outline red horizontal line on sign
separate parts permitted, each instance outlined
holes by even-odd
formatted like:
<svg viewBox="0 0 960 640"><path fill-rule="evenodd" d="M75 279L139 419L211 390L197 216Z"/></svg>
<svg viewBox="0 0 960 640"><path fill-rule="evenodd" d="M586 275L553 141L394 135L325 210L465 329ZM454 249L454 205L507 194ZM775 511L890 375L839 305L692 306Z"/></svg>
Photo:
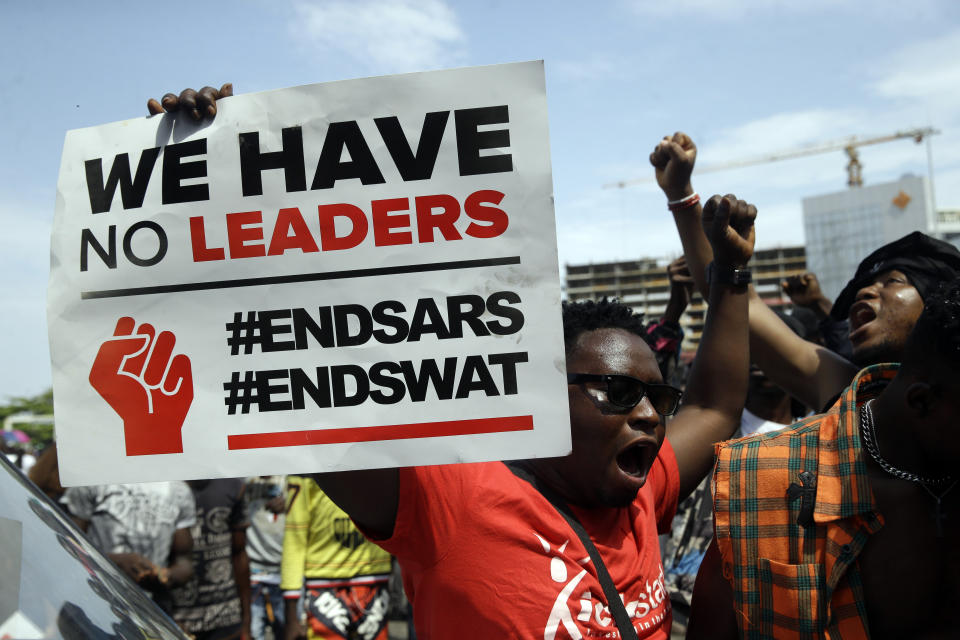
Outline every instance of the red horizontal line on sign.
<svg viewBox="0 0 960 640"><path fill-rule="evenodd" d="M443 262L364 268L324 272L201 282L151 286L106 290L81 291L82 300L143 295L257 286L261 286L330 280L464 269L521 264L520 256L502 257L473 259Z"/></svg>
<svg viewBox="0 0 960 640"><path fill-rule="evenodd" d="M235 450L314 445L381 441L492 433L498 433L533 430L533 415L503 417L377 426L352 428L319 429L255 434L228 435L228 450Z"/></svg>

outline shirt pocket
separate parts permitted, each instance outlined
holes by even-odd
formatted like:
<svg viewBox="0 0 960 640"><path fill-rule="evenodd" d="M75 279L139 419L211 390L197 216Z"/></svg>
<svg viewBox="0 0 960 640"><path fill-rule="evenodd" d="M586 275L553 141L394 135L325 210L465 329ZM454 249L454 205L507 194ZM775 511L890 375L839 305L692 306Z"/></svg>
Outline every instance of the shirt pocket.
<svg viewBox="0 0 960 640"><path fill-rule="evenodd" d="M764 558L758 558L760 588L761 620L757 621L764 630L776 628L776 638L820 638L822 630L822 600L826 590L825 580L822 566L818 564L803 564L797 565L787 564Z"/></svg>

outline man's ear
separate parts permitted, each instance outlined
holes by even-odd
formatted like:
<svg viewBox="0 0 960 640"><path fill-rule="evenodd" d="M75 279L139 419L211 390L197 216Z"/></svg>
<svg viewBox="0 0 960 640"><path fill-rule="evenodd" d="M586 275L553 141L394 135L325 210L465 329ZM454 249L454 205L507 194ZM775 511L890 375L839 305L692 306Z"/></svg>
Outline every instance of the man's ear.
<svg viewBox="0 0 960 640"><path fill-rule="evenodd" d="M927 417L934 401L934 395L932 386L926 382L914 382L908 386L905 396L907 407L917 417L922 418Z"/></svg>

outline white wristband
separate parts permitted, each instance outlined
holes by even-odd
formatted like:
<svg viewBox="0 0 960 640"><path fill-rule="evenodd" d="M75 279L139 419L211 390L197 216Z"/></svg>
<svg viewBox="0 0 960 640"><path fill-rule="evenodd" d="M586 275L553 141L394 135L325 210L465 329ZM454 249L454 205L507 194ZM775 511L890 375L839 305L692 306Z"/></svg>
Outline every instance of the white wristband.
<svg viewBox="0 0 960 640"><path fill-rule="evenodd" d="M667 204L670 211L677 211L697 205L700 201L700 197L698 193L695 192L685 197L677 200L668 200Z"/></svg>
<svg viewBox="0 0 960 640"><path fill-rule="evenodd" d="M668 200L667 204L669 206L684 205L691 201L695 199L699 199L699 194L695 192L678 200Z"/></svg>

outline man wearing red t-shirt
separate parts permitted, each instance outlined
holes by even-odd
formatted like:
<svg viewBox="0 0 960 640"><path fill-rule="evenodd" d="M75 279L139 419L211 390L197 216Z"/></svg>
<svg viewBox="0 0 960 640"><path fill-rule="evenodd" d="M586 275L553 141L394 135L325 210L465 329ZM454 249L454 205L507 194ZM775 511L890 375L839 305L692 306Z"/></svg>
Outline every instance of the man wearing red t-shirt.
<svg viewBox="0 0 960 640"><path fill-rule="evenodd" d="M569 503L599 551L639 638L668 639L672 612L665 588L657 535L668 530L678 501L692 492L712 464L711 443L729 438L738 426L747 386L748 351L746 315L747 295L744 268L752 254L755 208L730 196L715 196L705 205L704 224L716 255L706 325L681 409L676 408L679 392L663 383L655 356L646 341L643 320L621 304L609 301L564 304L564 322L573 448L567 457L523 461L520 465ZM369 537L399 558L419 640L455 638L527 638L540 640L620 637L595 569L577 535L543 494L500 462L316 474L315 479ZM677 411L667 430L664 417Z"/></svg>
<svg viewBox="0 0 960 640"><path fill-rule="evenodd" d="M703 208L702 222L715 259L709 280L709 308L697 359L691 371L682 407L677 411L680 391L663 384L656 358L647 343L644 324L628 307L606 301L564 305L564 329L573 450L565 457L528 460L520 464L537 484L565 499L591 538L623 601L629 621L640 638L668 639L671 619L656 534L669 528L678 500L692 492L713 465L713 443L730 437L738 426L747 386L748 352L747 309L749 274L745 267L753 252L755 207L730 195L712 197ZM572 639L620 636L593 565L580 538L540 492L501 462L355 471L314 475L319 485L370 538L399 557L419 639L477 638ZM149 101L150 113L182 108L196 119L216 115L216 100L233 92L227 84L219 91L209 87ZM698 205L700 196L693 194L667 204L674 212ZM665 443L665 417L675 413ZM660 169L668 180L676 167Z"/></svg>

